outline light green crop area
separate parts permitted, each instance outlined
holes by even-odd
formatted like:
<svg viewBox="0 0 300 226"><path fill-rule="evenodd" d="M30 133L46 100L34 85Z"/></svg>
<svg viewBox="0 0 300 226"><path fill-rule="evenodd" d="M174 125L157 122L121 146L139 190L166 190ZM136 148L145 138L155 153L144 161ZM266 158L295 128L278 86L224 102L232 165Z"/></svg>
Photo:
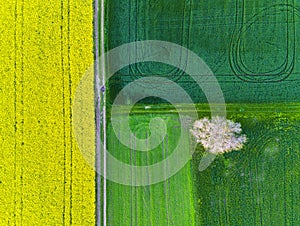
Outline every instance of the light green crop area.
<svg viewBox="0 0 300 226"><path fill-rule="evenodd" d="M107 188L107 213L108 225L239 225L297 225L300 221L299 214L300 209L298 204L300 200L299 185L300 178L299 167L300 148L299 143L300 128L299 119L299 103L291 104L227 104L227 118L240 123L248 139L243 149L218 156L207 169L201 172L197 170L205 149L199 144L189 163L176 174L163 182L149 186L137 187L131 187L109 182ZM136 138L125 133L120 128L118 132L131 141L131 147L126 147L117 140L111 125L108 126L109 149L114 156L131 165L150 165L160 161L170 155L177 144L179 133L178 128L180 124L177 114L172 114L167 105L162 105L158 108L154 109L158 105L153 105L151 110L145 110L144 106L134 108L130 117L130 125L133 133L139 138L145 138L149 134L148 125L151 118L160 117L165 121L168 128L166 138L161 145L147 153L141 153L134 151ZM208 105L197 104L198 113L200 118L210 116ZM190 108L182 106L182 111L188 114ZM121 121L122 117L114 119ZM131 174L133 183L135 179Z"/></svg>
<svg viewBox="0 0 300 226"><path fill-rule="evenodd" d="M178 166L179 172L168 179L167 173L170 166L166 163L163 171L165 180L159 183L146 186L135 187L122 185L109 181L107 185L107 219L108 225L195 225L194 196L190 162L183 166ZM108 126L108 147L113 156L130 165L149 166L159 162L173 154L178 142L180 138L180 121L177 114L151 114L150 112L130 116L130 120L131 128L135 136L128 134L123 132L122 127L119 131L122 137L130 140L130 147L125 147L117 138L111 125ZM143 153L135 150L136 139L149 136L148 125L150 120L157 116L165 121L168 129L165 139L154 149ZM125 175L130 179L133 184L139 178L132 175ZM151 176L151 170L148 170L144 177L150 180ZM114 119L119 121L125 120L121 114ZM107 165L107 169L113 171L112 166ZM175 162L170 164L177 164Z"/></svg>
<svg viewBox="0 0 300 226"><path fill-rule="evenodd" d="M94 189L94 171L86 164L79 151L73 134L72 123L72 104L76 87L85 71L93 62L93 14L92 1L61 1L51 0L47 1L37 0L22 1L8 0L0 4L0 77L0 171L0 225L94 225L94 211L95 194Z"/></svg>

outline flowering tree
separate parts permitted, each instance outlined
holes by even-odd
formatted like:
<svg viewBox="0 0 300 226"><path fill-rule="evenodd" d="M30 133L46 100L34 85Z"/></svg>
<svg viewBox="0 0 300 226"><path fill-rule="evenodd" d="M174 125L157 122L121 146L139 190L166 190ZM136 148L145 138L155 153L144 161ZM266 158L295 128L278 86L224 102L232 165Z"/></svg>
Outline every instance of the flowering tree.
<svg viewBox="0 0 300 226"><path fill-rule="evenodd" d="M241 149L246 141L247 139L245 135L240 134L242 130L240 123L236 123L230 120L228 120L224 117L215 116L211 119L205 118L195 121L193 125L193 129L190 131L195 138L197 143L201 143L203 145L204 149L213 154L221 154L223 153Z"/></svg>

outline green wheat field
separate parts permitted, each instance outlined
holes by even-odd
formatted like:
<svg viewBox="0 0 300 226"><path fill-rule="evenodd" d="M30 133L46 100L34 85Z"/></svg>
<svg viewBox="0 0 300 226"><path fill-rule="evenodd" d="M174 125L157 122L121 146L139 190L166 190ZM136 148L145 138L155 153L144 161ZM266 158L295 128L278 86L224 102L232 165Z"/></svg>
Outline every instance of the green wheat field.
<svg viewBox="0 0 300 226"><path fill-rule="evenodd" d="M217 78L222 90L226 102L227 118L241 123L248 140L242 150L220 155L203 173L198 170L199 163L204 153L203 147L198 145L189 163L174 176L160 183L148 186L131 187L107 181L107 225L274 225L300 225L299 205L300 193L300 145L299 141L300 129L299 55L300 51L299 38L300 4L295 1L258 1L254 0L234 1L135 1L124 2L110 1L107 5L105 43L108 50L125 43L143 40L162 40L176 43L193 51L205 61ZM152 118L159 117L165 120L168 128L164 141L156 148L146 153L135 151L135 139L124 133L125 139L131 140L131 147L125 147L118 139L112 125L108 122L108 147L114 156L130 165L150 165L158 162L170 155L176 146L180 135L180 123L178 113L165 101L155 97L144 99L134 106L130 115L130 127L137 138L145 138L150 134L149 123ZM199 118L210 117L210 111L204 94L190 76L174 67L151 62L145 62L131 65L122 69L109 80L108 109L113 103L115 98L124 87L137 79L147 76L160 76L168 78L183 87L193 100L197 109ZM143 86L127 95L130 104L130 95L143 94ZM178 63L182 68L188 59L182 58ZM163 89L163 85L157 85L152 88ZM120 105L120 121L123 112Z"/></svg>

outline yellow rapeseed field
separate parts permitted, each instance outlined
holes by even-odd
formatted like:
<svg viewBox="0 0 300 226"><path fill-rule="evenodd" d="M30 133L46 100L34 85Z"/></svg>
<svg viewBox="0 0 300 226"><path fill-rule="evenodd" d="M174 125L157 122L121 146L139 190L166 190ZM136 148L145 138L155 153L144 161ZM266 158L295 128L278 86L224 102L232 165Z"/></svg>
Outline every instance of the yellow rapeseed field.
<svg viewBox="0 0 300 226"><path fill-rule="evenodd" d="M93 64L93 6L91 0L46 0L8 0L0 2L0 104L1 108L0 113L0 225L93 225L95 221L95 187L94 183L95 173L84 160L78 148L72 128L72 106L75 90L83 74Z"/></svg>

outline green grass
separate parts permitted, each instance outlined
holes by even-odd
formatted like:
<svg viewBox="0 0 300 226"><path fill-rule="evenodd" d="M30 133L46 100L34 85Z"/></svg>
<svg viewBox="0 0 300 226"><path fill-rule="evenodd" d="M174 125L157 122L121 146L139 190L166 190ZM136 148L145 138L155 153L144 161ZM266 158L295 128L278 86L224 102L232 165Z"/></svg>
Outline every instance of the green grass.
<svg viewBox="0 0 300 226"><path fill-rule="evenodd" d="M150 186L138 187L131 187L109 182L107 190L108 214L108 225L230 225L296 225L300 223L300 219L298 215L300 208L298 204L300 200L300 166L299 162L300 154L299 134L300 136L299 104L281 105L245 104L239 105L227 104L228 118L241 123L244 132L249 139L242 151L233 152L218 156L208 169L202 172L198 172L198 166L204 151L199 145L190 162L177 174L164 182ZM178 114L171 114L167 104L155 109L155 106L143 113L143 106L134 106L131 117L131 129L139 137L143 137L147 131L147 124L152 117L157 116L164 118L168 123L168 144L164 143L156 149L146 154L137 152L125 147L114 137L111 126L109 126L109 147L114 156L129 164L144 165L159 161L174 148L178 135ZM208 105L197 105L199 117L209 116ZM188 113L189 106L182 107L182 112ZM120 107L120 112L127 108Z"/></svg>
<svg viewBox="0 0 300 226"><path fill-rule="evenodd" d="M201 152L196 154L191 164L193 169L193 179L196 193L201 202L197 209L202 214L201 225L296 225L300 223L300 219L298 215L300 209L298 204L300 195L299 189L300 169L299 159L300 153L299 134L300 136L299 106L292 108L282 105L281 107L277 106L278 112L274 111L274 106L270 105L263 105L260 112L257 104L252 112L251 105L248 105L248 111L239 113L231 111L235 106L228 107L228 117L237 121L241 122L244 131L248 137L248 141L243 150L226 154L218 157L206 171L202 172L198 171L197 166L201 157ZM286 112L281 111L285 108Z"/></svg>
<svg viewBox="0 0 300 226"><path fill-rule="evenodd" d="M108 225L195 225L194 213L193 188L191 177L190 163L188 163L173 177L163 182L149 186L135 187L127 186L108 181L107 189L108 217ZM155 116L163 117L166 121L168 126L168 134L163 143L153 150L145 153L134 151L134 140L132 138L132 145L130 149L121 144L115 136L110 125L109 130L108 147L110 151L114 156L122 161L132 165L150 165L160 161L170 154L176 145L179 133L176 129L180 125L177 114L170 114L160 115L149 113L151 114L134 114L131 118L131 128L137 137L141 138L147 136L147 128L146 123ZM123 134L124 137L129 134ZM119 119L122 120L122 115ZM119 132L122 134L122 130Z"/></svg>

